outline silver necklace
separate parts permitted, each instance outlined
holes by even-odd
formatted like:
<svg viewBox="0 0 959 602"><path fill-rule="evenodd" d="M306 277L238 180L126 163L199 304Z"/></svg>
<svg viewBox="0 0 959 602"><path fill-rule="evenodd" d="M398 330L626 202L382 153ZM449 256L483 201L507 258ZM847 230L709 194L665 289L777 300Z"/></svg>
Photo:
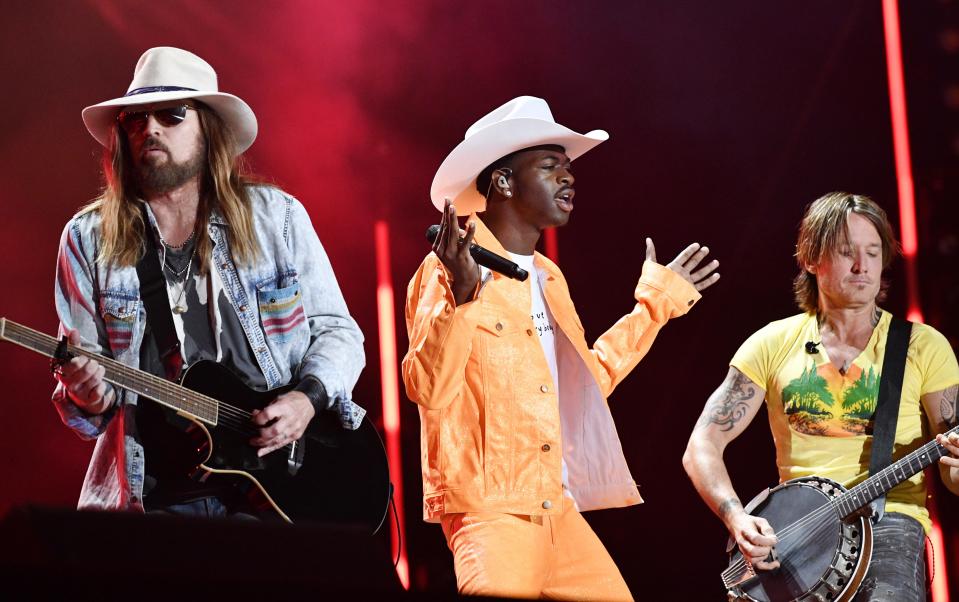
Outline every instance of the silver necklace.
<svg viewBox="0 0 959 602"><path fill-rule="evenodd" d="M161 243L166 247L172 250L176 250L184 248L187 244L193 240L195 232L195 230L191 232L187 238L177 245L172 245L166 242L159 230L157 227L157 232L159 236Z"/></svg>
<svg viewBox="0 0 959 602"><path fill-rule="evenodd" d="M167 250L165 242L163 245L163 260L164 268L169 270L173 274L175 278L171 284L175 290L179 289L174 302L173 312L179 315L185 313L187 309L184 298L190 282L190 269L196 253L196 247L194 246L186 267L178 272L174 270L168 265L166 256ZM185 274L181 283L176 280Z"/></svg>

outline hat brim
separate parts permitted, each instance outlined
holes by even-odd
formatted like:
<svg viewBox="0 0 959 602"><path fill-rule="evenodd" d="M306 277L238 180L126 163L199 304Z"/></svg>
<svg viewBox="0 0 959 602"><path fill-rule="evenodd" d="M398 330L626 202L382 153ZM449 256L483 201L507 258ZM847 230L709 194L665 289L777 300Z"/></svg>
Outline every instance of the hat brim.
<svg viewBox="0 0 959 602"><path fill-rule="evenodd" d="M494 124L477 132L460 143L444 160L433 179L430 192L431 201L438 210L443 211L446 197L451 199L460 216L485 210L486 199L476 188L476 180L481 171L498 159L516 151L540 145L553 144L563 147L567 156L573 161L610 137L604 130L594 130L584 134L580 134L554 122L530 118L518 118Z"/></svg>
<svg viewBox="0 0 959 602"><path fill-rule="evenodd" d="M87 107L82 112L82 118L90 134L102 145L109 148L111 142L112 132L119 111L124 107L178 100L195 99L207 105L219 115L231 130L236 142L236 153L240 154L249 148L256 138L258 127L255 115L250 107L241 99L231 94L217 92L187 91L175 91L153 92L118 98Z"/></svg>

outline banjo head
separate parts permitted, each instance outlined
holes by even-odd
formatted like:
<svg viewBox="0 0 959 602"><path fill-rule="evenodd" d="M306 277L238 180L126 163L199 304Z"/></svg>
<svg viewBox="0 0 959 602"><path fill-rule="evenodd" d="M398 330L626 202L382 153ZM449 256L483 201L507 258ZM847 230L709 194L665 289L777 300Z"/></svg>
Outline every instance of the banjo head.
<svg viewBox="0 0 959 602"><path fill-rule="evenodd" d="M756 571L756 575L729 589L729 599L762 602L774 602L798 600L844 600L851 597L863 576L871 555L871 522L865 517L842 520L839 511L829 506L830 500L847 490L837 482L819 477L806 477L787 481L769 491L768 497L749 513L764 518L769 522L780 540L776 548L781 567L771 571ZM735 546L730 556L730 571L741 574L746 570L742 554Z"/></svg>

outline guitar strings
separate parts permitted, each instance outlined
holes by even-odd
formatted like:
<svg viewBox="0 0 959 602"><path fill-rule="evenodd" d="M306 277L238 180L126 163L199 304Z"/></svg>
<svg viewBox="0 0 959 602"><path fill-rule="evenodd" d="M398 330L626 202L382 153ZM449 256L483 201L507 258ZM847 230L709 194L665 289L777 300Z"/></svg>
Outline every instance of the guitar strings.
<svg viewBox="0 0 959 602"><path fill-rule="evenodd" d="M794 549L801 549L807 546L811 541L822 541L826 539L833 540L833 529L825 529L836 525L831 521L821 520L814 528L799 533L800 537L794 540L791 533L780 538L780 545L781 557L788 557ZM741 560L722 573L723 583L737 582L751 572Z"/></svg>
<svg viewBox="0 0 959 602"><path fill-rule="evenodd" d="M835 512L840 521L882 494L872 495L868 490L870 482L879 482L884 476L888 484L892 483L888 476L896 477L895 470L908 462L911 466L913 460L919 460L920 456L927 455L931 456L931 452L935 451L941 459L943 448L934 439L873 476L842 493L834 499L828 499L825 504L796 522L789 525L779 532L777 536L781 541L785 538L789 538L794 531L826 516L831 512ZM731 577L734 571L742 576L740 569L744 568L747 562L744 555L736 562L730 565L722 574L725 579L728 573ZM868 501L853 507L852 501L860 498ZM843 513L843 507L847 504L852 507L849 512ZM948 432L959 430L958 426ZM820 526L829 523L823 521ZM919 464L923 465L920 459Z"/></svg>
<svg viewBox="0 0 959 602"><path fill-rule="evenodd" d="M165 405L163 399L154 399L154 394L165 394L167 398L186 403L191 403L193 407L186 406L181 408L194 414L201 422L205 419L216 424L222 424L241 434L258 435L258 428L250 424L252 413L245 411L162 378L127 366L113 359L68 344L68 352L98 361L114 374L104 378L120 387L129 388L123 385L139 386L144 396ZM7 320L5 329L13 332L5 334L8 339L51 357L55 354L53 350L60 343L57 339ZM292 442L277 449L291 448Z"/></svg>

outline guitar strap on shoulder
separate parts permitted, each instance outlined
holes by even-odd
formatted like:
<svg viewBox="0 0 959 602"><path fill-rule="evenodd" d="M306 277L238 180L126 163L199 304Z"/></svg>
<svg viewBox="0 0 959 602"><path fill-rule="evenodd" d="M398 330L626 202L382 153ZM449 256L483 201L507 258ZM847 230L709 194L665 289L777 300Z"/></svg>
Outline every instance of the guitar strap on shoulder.
<svg viewBox="0 0 959 602"><path fill-rule="evenodd" d="M912 323L893 316L887 334L876 408L873 421L872 445L869 474L874 476L891 464L903 384L905 365L912 327ZM875 522L881 520L884 512L885 496L883 495L872 502Z"/></svg>
<svg viewBox="0 0 959 602"><path fill-rule="evenodd" d="M180 352L180 343L175 331L165 279L156 249L156 242L144 202L141 208L144 226L144 250L136 267L140 285L140 291L152 337L169 380L175 380L179 375L182 365L182 358Z"/></svg>

